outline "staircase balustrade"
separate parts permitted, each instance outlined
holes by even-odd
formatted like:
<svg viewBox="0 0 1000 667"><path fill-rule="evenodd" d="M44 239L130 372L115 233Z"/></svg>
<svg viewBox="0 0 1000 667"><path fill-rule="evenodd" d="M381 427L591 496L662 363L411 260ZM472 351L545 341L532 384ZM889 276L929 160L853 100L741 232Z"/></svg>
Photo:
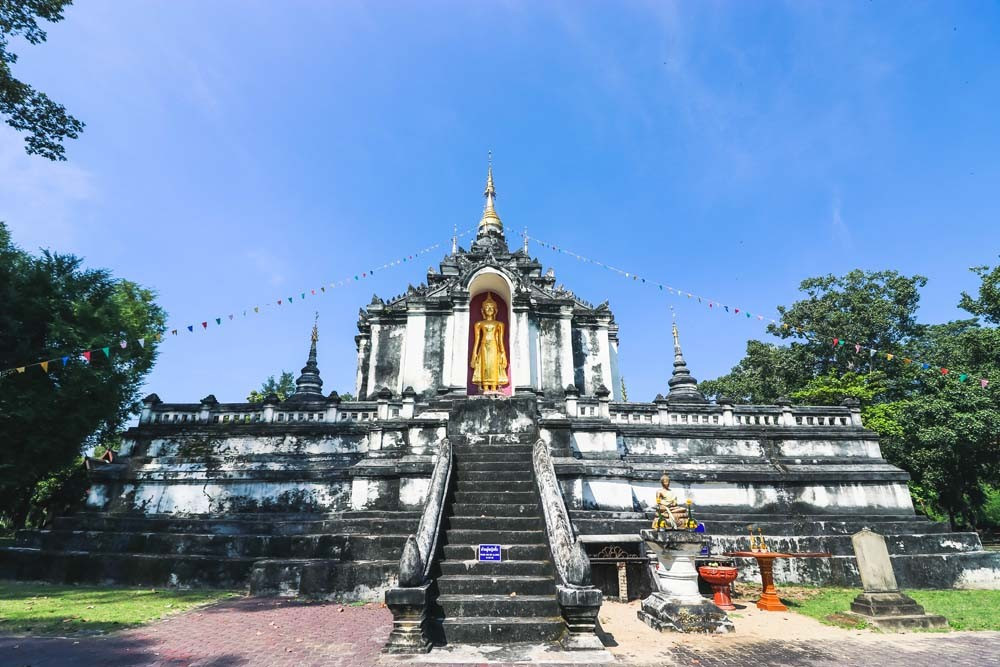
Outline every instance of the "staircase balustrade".
<svg viewBox="0 0 1000 667"><path fill-rule="evenodd" d="M534 445L532 458L550 550L558 579L557 597L562 615L566 623L568 632L562 643L567 649L594 649L602 646L595 633L596 618L602 602L602 592L592 585L590 560L581 541L574 537L572 527L555 471L548 444L540 439Z"/></svg>
<svg viewBox="0 0 1000 667"><path fill-rule="evenodd" d="M393 615L393 628L383 651L387 653L424 653L430 651L431 643L427 634L426 627L431 585L430 572L433 565L439 541L444 510L454 466L452 446L448 437L441 441L431 478L423 513L416 532L408 537L400 560L398 587L386 590L385 601Z"/></svg>

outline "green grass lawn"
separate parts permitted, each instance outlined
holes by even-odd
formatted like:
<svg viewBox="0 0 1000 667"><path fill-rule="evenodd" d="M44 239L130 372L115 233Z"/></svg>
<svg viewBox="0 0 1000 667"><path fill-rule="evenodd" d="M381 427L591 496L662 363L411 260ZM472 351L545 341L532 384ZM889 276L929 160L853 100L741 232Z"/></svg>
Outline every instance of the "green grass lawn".
<svg viewBox="0 0 1000 667"><path fill-rule="evenodd" d="M199 606L236 595L231 591L201 590L195 591L101 587L89 587L0 581L0 632L7 633L40 635L63 634L95 634L139 625Z"/></svg>
<svg viewBox="0 0 1000 667"><path fill-rule="evenodd" d="M944 616L953 630L1000 630L1000 590L906 590L906 594L910 596L930 614L939 614ZM779 587L779 595L790 609L829 624L845 627L864 627L864 623L859 623L842 614L850 609L850 603L860 591L856 589Z"/></svg>

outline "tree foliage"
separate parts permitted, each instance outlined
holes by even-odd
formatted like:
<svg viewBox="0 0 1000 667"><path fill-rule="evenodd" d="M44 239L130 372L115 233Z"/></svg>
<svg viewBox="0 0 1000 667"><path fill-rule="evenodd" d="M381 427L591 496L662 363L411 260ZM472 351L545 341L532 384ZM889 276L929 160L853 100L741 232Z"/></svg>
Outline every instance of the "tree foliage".
<svg viewBox="0 0 1000 667"><path fill-rule="evenodd" d="M80 258L44 251L37 257L20 250L12 242L6 226L0 223L0 354L0 368L18 367L30 362L67 357L65 366L60 360L50 364L47 373L35 366L22 373L12 373L0 378L0 431L5 437L0 453L0 519L21 526L26 520L34 493L49 497L56 495L54 487L38 488L53 475L63 475L85 451L99 443L114 441L126 420L135 412L143 379L155 361L158 335L166 319L152 292L130 281L115 278L105 270L83 268ZM115 346L109 357L96 353L88 365L76 357L80 350ZM123 340L128 344L124 350L117 343ZM145 347L136 342L144 338Z"/></svg>
<svg viewBox="0 0 1000 667"><path fill-rule="evenodd" d="M884 458L911 473L911 490L918 505L929 513L946 515L954 525L965 523L975 526L992 517L985 508L994 490L1000 487L1000 329L979 322L1000 324L1000 268L978 267L973 269L983 282L976 297L963 293L959 304L975 318L930 325L916 322L920 288L927 284L923 276L905 276L893 271L867 272L857 270L840 277L830 275L804 280L799 287L807 297L779 310L782 322L769 328L770 333L790 341L786 346L749 340L746 355L727 375L700 383L707 395L726 395L739 402L770 403L785 395L801 404L834 405L849 397L861 400L863 424L879 434ZM919 363L904 363L907 358L955 370L946 374L923 369ZM895 354L894 360L855 349L855 343ZM980 387L979 378L994 378L986 388ZM846 341L834 346L834 338Z"/></svg>
<svg viewBox="0 0 1000 667"><path fill-rule="evenodd" d="M252 390L247 397L247 401L251 403L262 403L268 395L273 393L277 395L279 399L283 401L294 393L296 389L295 379L293 373L282 370L277 380L273 374L267 378L262 384L259 390Z"/></svg>
<svg viewBox="0 0 1000 667"><path fill-rule="evenodd" d="M63 19L63 9L73 0L0 0L0 115L6 116L6 123L14 129L28 133L25 139L27 153L40 155L51 160L65 160L63 141L67 138L77 138L84 127L83 123L67 113L64 106L53 101L46 95L14 77L12 67L17 61L17 55L10 50L11 37L20 37L29 44L36 45L46 40L46 32L39 26L39 21L57 22Z"/></svg>

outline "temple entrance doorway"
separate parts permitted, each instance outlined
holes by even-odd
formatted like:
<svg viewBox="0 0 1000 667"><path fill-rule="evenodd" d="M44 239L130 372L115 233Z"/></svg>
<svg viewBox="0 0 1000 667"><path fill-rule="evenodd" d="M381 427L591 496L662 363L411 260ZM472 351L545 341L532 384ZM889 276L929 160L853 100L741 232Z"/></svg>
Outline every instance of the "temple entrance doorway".
<svg viewBox="0 0 1000 667"><path fill-rule="evenodd" d="M489 272L478 275L470 285L469 333L467 362L467 392L469 396L488 394L511 395L514 381L512 365L510 291L509 282L500 274Z"/></svg>

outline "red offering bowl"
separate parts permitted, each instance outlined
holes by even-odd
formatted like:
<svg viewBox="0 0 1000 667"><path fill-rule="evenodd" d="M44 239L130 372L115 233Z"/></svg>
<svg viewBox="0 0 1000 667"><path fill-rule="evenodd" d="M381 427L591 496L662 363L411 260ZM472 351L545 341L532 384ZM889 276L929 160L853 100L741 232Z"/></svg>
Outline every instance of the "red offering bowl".
<svg viewBox="0 0 1000 667"><path fill-rule="evenodd" d="M725 566L702 566L697 569L702 578L710 584L714 592L713 601L715 605L724 610L732 610L737 609L732 603L729 593L730 585L737 577L738 571L737 567Z"/></svg>

